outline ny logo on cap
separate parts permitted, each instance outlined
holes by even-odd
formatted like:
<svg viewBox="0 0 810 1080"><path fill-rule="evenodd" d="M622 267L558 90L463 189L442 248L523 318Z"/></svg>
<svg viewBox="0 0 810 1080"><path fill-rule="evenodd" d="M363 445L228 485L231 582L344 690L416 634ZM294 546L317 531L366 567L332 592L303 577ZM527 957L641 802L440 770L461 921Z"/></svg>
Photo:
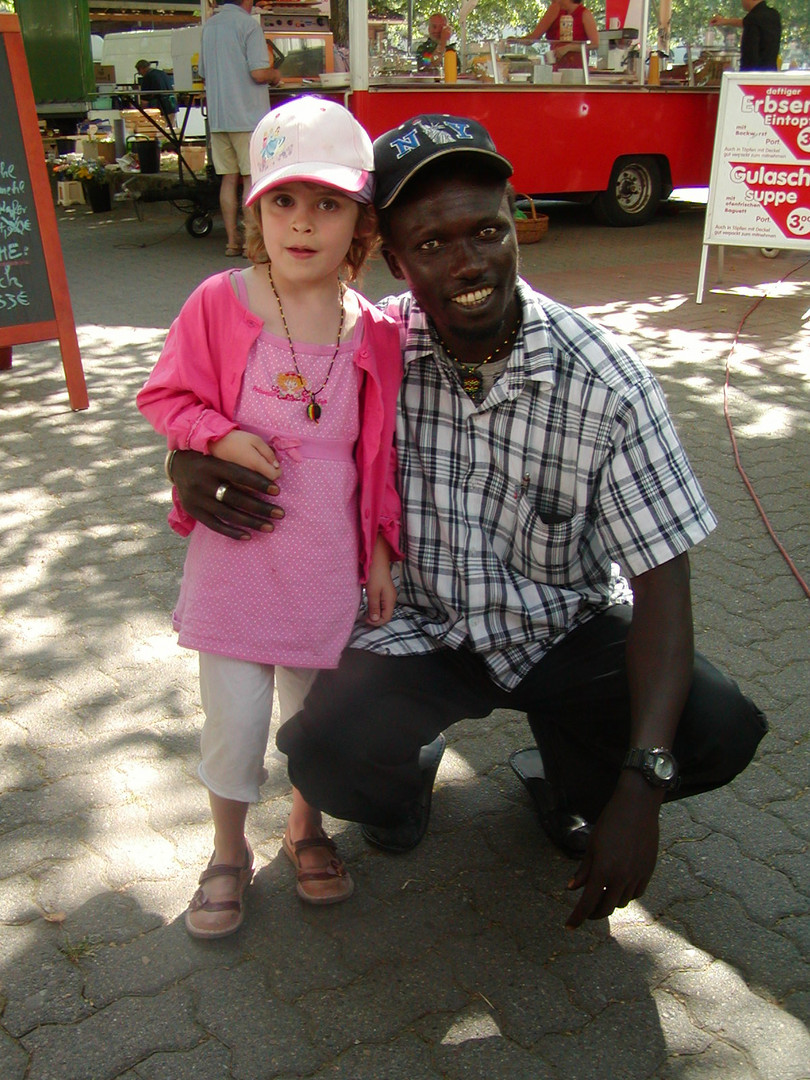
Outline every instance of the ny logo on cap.
<svg viewBox="0 0 810 1080"><path fill-rule="evenodd" d="M453 143L460 140L471 140L475 137L470 131L470 123L448 120L437 123L428 123L421 121L404 135L394 138L389 145L396 151L397 160L421 146L419 131L433 143L439 145Z"/></svg>

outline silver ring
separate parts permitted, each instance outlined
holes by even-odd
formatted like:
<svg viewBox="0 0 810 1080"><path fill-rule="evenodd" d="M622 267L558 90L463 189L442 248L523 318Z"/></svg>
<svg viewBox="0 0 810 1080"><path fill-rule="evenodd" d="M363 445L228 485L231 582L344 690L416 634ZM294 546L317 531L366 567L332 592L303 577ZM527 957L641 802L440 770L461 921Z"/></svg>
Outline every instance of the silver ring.
<svg viewBox="0 0 810 1080"><path fill-rule="evenodd" d="M223 503L225 495L228 489L228 484L220 484L215 493L215 498L217 502Z"/></svg>

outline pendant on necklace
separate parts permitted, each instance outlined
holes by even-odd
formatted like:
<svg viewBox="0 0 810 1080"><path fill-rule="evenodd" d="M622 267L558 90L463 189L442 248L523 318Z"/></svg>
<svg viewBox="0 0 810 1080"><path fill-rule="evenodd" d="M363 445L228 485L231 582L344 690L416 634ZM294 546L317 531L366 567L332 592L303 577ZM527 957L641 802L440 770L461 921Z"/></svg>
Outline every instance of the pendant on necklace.
<svg viewBox="0 0 810 1080"><path fill-rule="evenodd" d="M336 344L324 380L319 388L308 393L309 399L306 408L306 414L309 419L317 424L322 413L322 409L316 400L316 395L322 392L328 383L340 346L345 317L344 290L342 283L338 280L338 295L340 315ZM281 299L277 291L273 280L271 267L268 263L267 268L269 283L274 296L278 305L280 315L287 339L295 370L294 374L289 372L284 376L293 392L297 387L306 390L308 386L308 382L299 370L297 358L291 335L287 323Z"/></svg>
<svg viewBox="0 0 810 1080"><path fill-rule="evenodd" d="M478 403L482 382L481 377L474 371L463 372L461 378L462 386L466 394L472 399L474 403Z"/></svg>

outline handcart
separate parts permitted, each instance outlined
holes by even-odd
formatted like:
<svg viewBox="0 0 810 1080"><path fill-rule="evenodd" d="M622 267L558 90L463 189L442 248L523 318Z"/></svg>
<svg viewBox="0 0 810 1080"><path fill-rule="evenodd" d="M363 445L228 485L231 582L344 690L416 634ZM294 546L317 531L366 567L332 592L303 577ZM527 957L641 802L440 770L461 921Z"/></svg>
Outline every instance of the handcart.
<svg viewBox="0 0 810 1080"><path fill-rule="evenodd" d="M177 154L178 169L176 178L159 172L147 174L140 173L127 179L122 186L122 195L133 200L137 210L139 202L168 202L186 215L185 227L190 236L198 238L208 235L213 227L213 214L219 207L219 178L215 173L209 157L204 178L199 177L185 156L189 148L186 142L186 133L191 107L204 104L204 92L174 93L182 113L182 121L177 127L162 110L147 107L144 102L164 95L169 98L169 92L129 90L123 91L116 89L115 96L122 111L133 110L143 119L138 126L139 132L152 131ZM158 181L147 185L140 182L145 174Z"/></svg>

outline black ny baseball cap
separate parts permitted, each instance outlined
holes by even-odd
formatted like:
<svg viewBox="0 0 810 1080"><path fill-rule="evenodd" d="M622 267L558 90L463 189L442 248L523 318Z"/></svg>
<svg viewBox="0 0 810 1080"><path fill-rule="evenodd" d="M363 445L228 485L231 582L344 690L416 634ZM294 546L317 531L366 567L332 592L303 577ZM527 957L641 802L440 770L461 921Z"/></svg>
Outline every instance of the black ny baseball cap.
<svg viewBox="0 0 810 1080"><path fill-rule="evenodd" d="M513 174L512 164L497 151L489 132L476 120L443 114L424 114L416 116L378 137L373 143L376 182L375 205L378 209L385 209L393 203L406 185L427 165L449 155L464 155L489 164L497 175L506 179Z"/></svg>

